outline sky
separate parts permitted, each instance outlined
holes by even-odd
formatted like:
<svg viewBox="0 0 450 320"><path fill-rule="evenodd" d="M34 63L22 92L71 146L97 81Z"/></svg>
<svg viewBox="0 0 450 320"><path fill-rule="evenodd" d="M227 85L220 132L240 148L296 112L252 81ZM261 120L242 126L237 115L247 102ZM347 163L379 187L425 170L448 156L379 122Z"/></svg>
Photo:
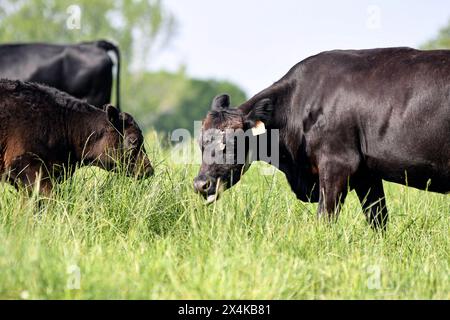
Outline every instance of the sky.
<svg viewBox="0 0 450 320"><path fill-rule="evenodd" d="M446 25L450 18L450 0L411 1L389 0L382 1L350 0L329 1L317 0L304 1L292 0L165 0L165 4L178 20L178 27L175 35L170 44L148 63L151 70L167 69L173 71L178 70L181 65L186 65L188 75L200 78L214 78L233 81L243 88L249 97L259 92L283 76L293 65L307 57L325 50L338 49L351 49L402 46L417 47L435 36L440 28Z"/></svg>

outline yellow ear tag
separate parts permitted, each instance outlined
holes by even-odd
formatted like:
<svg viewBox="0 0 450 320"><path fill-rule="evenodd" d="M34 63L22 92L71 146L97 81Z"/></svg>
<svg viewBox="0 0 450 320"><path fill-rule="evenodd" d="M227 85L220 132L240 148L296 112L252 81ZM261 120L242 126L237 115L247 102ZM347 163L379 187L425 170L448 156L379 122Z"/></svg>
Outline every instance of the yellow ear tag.
<svg viewBox="0 0 450 320"><path fill-rule="evenodd" d="M261 121L256 121L256 122L255 126L251 129L252 131L253 136L255 136L263 134L267 131L266 130L264 123Z"/></svg>

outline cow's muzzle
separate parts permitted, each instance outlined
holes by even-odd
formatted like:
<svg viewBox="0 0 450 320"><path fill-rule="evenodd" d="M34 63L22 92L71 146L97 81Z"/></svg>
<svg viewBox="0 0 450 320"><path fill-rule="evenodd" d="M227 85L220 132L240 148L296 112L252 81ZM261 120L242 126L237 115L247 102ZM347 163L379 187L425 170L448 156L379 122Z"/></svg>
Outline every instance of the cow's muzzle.
<svg viewBox="0 0 450 320"><path fill-rule="evenodd" d="M212 178L203 175L202 175L195 177L193 186L195 191L203 196L206 200L206 204L210 204L217 200L219 195L219 192L217 192L216 187L216 180Z"/></svg>

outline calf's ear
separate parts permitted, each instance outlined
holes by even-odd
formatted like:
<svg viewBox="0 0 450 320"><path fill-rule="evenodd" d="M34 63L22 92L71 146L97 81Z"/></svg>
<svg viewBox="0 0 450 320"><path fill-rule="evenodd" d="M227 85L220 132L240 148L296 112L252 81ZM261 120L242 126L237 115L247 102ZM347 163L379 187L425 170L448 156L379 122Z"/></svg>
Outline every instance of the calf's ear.
<svg viewBox="0 0 450 320"><path fill-rule="evenodd" d="M223 95L216 96L213 100L211 107L211 109L215 111L219 111L230 107L230 96L226 94L221 94Z"/></svg>
<svg viewBox="0 0 450 320"><path fill-rule="evenodd" d="M115 107L111 105L106 105L105 109L107 116L109 122L110 122L117 128L119 127L120 117L120 111Z"/></svg>
<svg viewBox="0 0 450 320"><path fill-rule="evenodd" d="M268 97L259 101L255 104L251 110L244 119L244 124L247 129L252 129L253 135L258 135L266 132L265 125L269 120L271 116L273 110L273 106L272 102Z"/></svg>

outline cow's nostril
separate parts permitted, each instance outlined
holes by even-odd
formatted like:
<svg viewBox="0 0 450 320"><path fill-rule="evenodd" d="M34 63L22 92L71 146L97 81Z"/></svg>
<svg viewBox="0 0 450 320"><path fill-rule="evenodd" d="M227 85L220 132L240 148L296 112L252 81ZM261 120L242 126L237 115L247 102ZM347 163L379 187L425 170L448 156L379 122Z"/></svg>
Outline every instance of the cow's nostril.
<svg viewBox="0 0 450 320"><path fill-rule="evenodd" d="M208 180L195 180L194 185L194 189L195 187L196 191L203 193L207 191L210 187L211 186L211 182L208 178Z"/></svg>

